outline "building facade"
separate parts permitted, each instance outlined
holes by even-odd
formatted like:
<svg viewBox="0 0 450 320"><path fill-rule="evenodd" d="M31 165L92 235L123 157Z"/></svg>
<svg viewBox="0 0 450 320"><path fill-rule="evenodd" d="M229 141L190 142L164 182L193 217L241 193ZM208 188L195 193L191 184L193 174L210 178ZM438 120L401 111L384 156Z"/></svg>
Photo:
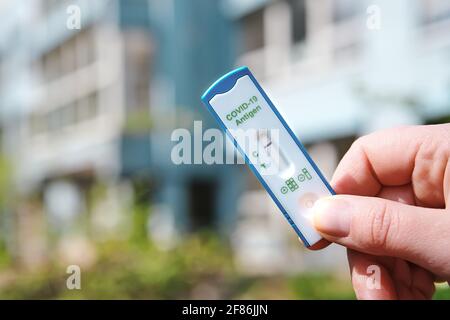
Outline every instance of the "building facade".
<svg viewBox="0 0 450 320"><path fill-rule="evenodd" d="M15 229L28 243L21 246L22 240L13 241L14 250L23 261L32 263L46 254L46 231L63 236L78 232L80 221L88 221L83 233L89 232L95 237L126 232L133 205L148 207L150 234L164 244L182 233L212 227L222 232L230 225L242 180L237 171L228 167L199 165L179 166L173 164L170 157L172 131L180 126L192 130L193 120L204 120L205 129L212 123L200 104L200 95L211 80L227 70L234 60L233 27L223 15L219 2L196 0L196 4L184 1L140 0L59 1L41 0L37 1L5 1L0 9L4 18L0 24L4 31L0 37L0 104L2 135L2 149L12 164L14 185L19 199L13 209L15 218L5 229Z"/></svg>

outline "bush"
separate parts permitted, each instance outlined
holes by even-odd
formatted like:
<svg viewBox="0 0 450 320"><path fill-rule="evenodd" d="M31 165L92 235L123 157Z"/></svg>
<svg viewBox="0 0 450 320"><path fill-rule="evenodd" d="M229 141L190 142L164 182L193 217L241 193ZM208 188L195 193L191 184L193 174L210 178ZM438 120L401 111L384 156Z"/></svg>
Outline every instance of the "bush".
<svg viewBox="0 0 450 320"><path fill-rule="evenodd" d="M229 299L351 299L355 298L350 282L325 273L311 273L287 276L248 277L238 273L233 268L231 252L228 247L215 237L207 234L189 236L177 247L168 251L161 251L152 245L135 244L128 242L111 241L97 245L98 260L91 268L81 271L81 290L68 290L66 286L66 267L54 262L50 267L32 272L16 271L11 267L0 275L11 274L7 283L0 281L0 299L189 299L193 298L206 299L222 298ZM447 286L438 287L435 299L450 299L450 291Z"/></svg>
<svg viewBox="0 0 450 320"><path fill-rule="evenodd" d="M69 275L65 273L65 266L60 266L56 263L49 268L31 273L21 273L16 275L14 280L0 291L0 298L7 299L49 299L53 298L112 299L150 299L187 298L197 286L204 284L217 289L221 295L222 283L233 278L233 272L229 251L216 239L209 236L193 236L173 250L162 252L150 245L146 247L133 245L123 242L110 242L100 245L98 249L99 255L97 263L88 270L82 270L81 275L82 290L67 290L66 285L66 280Z"/></svg>
<svg viewBox="0 0 450 320"><path fill-rule="evenodd" d="M356 299L350 282L338 278L330 274L322 273L311 273L309 274L304 274L296 276L291 279L291 286L297 299Z"/></svg>

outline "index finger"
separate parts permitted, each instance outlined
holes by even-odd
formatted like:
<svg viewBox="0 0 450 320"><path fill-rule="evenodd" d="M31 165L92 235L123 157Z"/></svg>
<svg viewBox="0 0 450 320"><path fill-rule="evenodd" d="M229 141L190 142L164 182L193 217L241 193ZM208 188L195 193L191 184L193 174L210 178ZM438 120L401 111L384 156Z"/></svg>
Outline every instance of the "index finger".
<svg viewBox="0 0 450 320"><path fill-rule="evenodd" d="M383 186L399 186L413 183L413 176L417 177L419 187L426 179L426 184L430 190L442 189L443 179L448 159L443 156L436 157L437 153L449 147L444 144L444 149L438 141L445 141L450 135L450 125L422 126L410 126L379 131L360 138L353 144L338 166L332 180L332 184L337 193L371 196L377 195L381 190Z"/></svg>

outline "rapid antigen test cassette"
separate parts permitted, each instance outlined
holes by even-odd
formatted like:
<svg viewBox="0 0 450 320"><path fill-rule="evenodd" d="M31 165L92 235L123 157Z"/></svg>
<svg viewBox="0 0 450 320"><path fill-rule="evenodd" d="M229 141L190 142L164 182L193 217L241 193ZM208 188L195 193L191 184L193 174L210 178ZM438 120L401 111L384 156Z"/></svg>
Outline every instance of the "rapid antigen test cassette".
<svg viewBox="0 0 450 320"><path fill-rule="evenodd" d="M236 147L243 155L250 167L306 246L311 246L321 240L321 236L313 227L308 216L315 201L322 197L336 194L328 183L301 143L287 124L247 67L241 67L225 75L215 82L202 96L202 101L216 118L233 142Z"/></svg>

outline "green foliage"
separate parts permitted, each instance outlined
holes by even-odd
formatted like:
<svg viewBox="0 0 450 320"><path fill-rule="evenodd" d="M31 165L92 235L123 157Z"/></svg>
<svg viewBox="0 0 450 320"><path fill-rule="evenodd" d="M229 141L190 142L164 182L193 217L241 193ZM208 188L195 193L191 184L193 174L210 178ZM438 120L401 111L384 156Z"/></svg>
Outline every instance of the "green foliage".
<svg viewBox="0 0 450 320"><path fill-rule="evenodd" d="M446 285L440 286L442 285L439 285L433 298L435 300L450 300L450 287Z"/></svg>
<svg viewBox="0 0 450 320"><path fill-rule="evenodd" d="M0 208L6 206L9 200L10 200L11 194L11 174L12 168L10 162L2 155L0 155Z"/></svg>
<svg viewBox="0 0 450 320"><path fill-rule="evenodd" d="M290 278L281 276L275 277L246 277L234 271L230 250L218 239L207 233L188 237L173 250L161 251L151 244L147 246L113 241L98 245L98 259L94 266L86 270L82 268L81 279L81 290L67 290L66 285L66 267L54 262L50 268L27 272L15 273L13 281L0 289L0 298L5 299L142 299L225 298L269 299L322 298L353 298L349 284L345 284L328 275L306 275ZM211 291L215 294L210 297Z"/></svg>
<svg viewBox="0 0 450 320"><path fill-rule="evenodd" d="M30 272L14 271L7 283L0 284L0 299L180 299L203 298L258 299L354 299L355 297L349 281L327 273L308 273L291 276L282 276L250 277L237 273L233 266L230 250L220 240L208 234L189 236L173 250L161 251L151 244L144 246L127 242L111 241L98 245L98 260L92 267L81 270L81 290L67 290L66 285L66 267L55 262L51 267ZM434 299L450 299L450 289L445 286L439 286ZM10 268L7 273L13 272Z"/></svg>
<svg viewBox="0 0 450 320"><path fill-rule="evenodd" d="M95 268L85 275L83 291L67 291L65 297L99 298L148 299L182 298L188 296L191 289L197 284L206 281L209 277L220 280L227 277L231 270L228 256L221 247L218 241L208 238L192 237L173 250L161 252L156 248L151 246L146 248L136 246L130 247L125 244L111 243L103 247L100 259Z"/></svg>
<svg viewBox="0 0 450 320"><path fill-rule="evenodd" d="M137 108L129 113L125 122L124 129L127 134L140 134L147 133L151 130L153 126L152 119L149 112L148 108Z"/></svg>
<svg viewBox="0 0 450 320"><path fill-rule="evenodd" d="M296 276L291 279L291 287L297 299L356 299L353 290L349 281L345 281L330 274L318 273L311 273Z"/></svg>
<svg viewBox="0 0 450 320"><path fill-rule="evenodd" d="M10 262L10 257L6 249L6 235L8 234L7 225L8 216L9 212L9 208L13 200L13 195L12 188L11 184L12 166L10 162L7 158L0 154L0 268L6 265Z"/></svg>
<svg viewBox="0 0 450 320"><path fill-rule="evenodd" d="M97 263L91 268L87 270L82 269L81 290L67 290L66 285L66 280L68 276L65 272L65 267L55 263L50 269L40 270L32 274L24 273L17 274L14 281L0 290L0 298L14 299L18 298L33 299L65 298L76 299L157 299L189 297L191 291L198 285L202 283L211 283L219 289L222 282L232 279L232 267L229 258L229 254L217 239L208 236L190 237L176 248L169 251L161 251L153 246L144 247L128 244L124 242L109 242L99 246L99 255Z"/></svg>

